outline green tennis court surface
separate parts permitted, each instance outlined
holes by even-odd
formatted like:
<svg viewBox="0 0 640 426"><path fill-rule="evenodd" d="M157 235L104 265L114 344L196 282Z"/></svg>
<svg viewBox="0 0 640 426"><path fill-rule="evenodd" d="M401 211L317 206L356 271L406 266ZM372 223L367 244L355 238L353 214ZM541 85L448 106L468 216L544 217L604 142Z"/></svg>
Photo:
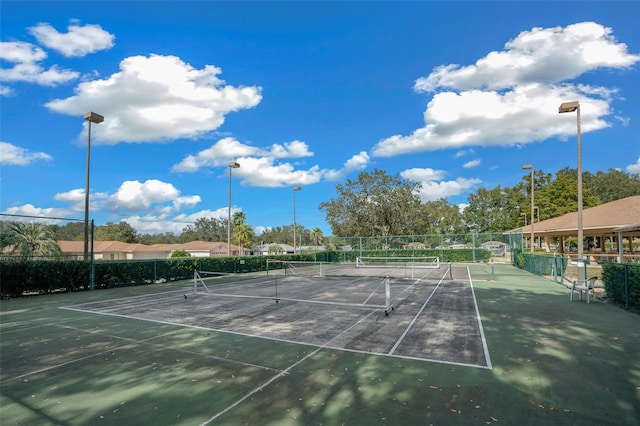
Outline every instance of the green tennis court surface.
<svg viewBox="0 0 640 426"><path fill-rule="evenodd" d="M368 282L357 277L318 280L308 277L280 278L277 298L275 283L258 275L253 282L239 282L235 276L209 282L194 295L192 282L177 283L9 300L0 303L0 421L2 425L152 424L156 425L245 424L514 424L638 424L640 410L640 317L603 303L570 302L567 288L508 266L496 265L494 274L487 274L487 266L469 265L471 282L457 271L447 280L394 277L389 284L395 309L385 316L385 301L380 281Z"/></svg>

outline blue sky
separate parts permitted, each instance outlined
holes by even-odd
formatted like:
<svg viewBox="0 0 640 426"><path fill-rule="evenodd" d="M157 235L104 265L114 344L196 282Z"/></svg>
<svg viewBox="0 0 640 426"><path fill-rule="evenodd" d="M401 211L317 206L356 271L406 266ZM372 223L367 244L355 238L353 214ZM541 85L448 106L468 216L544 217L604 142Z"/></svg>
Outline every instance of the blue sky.
<svg viewBox="0 0 640 426"><path fill-rule="evenodd" d="M233 170L232 211L242 210L258 233L266 227L290 225L293 221L293 186L302 187L296 194L296 223L332 233L318 204L336 197L335 185L377 168L423 183L419 196L425 201L443 198L462 206L479 187L514 186L529 173L520 167L527 162L548 173L576 165L576 114L557 114L561 102L578 100L581 104L583 169L594 173L612 168L640 174L640 2L272 2L144 1L52 2L2 1L0 8L0 213L83 219L87 137L83 114L91 110L106 117L103 123L92 125L91 156L90 215L98 225L125 220L140 233L179 232L200 217L227 217L230 161L237 161L241 167Z"/></svg>

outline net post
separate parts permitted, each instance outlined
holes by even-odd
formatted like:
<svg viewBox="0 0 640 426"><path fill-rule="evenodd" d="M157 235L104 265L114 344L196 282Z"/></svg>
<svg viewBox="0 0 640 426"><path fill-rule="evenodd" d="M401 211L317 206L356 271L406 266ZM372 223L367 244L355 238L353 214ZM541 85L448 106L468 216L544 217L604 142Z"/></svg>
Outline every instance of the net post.
<svg viewBox="0 0 640 426"><path fill-rule="evenodd" d="M391 301L390 282L390 280L388 276L384 278L383 282L385 286L385 311L384 309L385 316L388 316L390 312L394 310L394 306Z"/></svg>
<svg viewBox="0 0 640 426"><path fill-rule="evenodd" d="M196 269L194 269L193 284L193 289L192 293L195 294L196 294L197 290L197 283L198 273Z"/></svg>

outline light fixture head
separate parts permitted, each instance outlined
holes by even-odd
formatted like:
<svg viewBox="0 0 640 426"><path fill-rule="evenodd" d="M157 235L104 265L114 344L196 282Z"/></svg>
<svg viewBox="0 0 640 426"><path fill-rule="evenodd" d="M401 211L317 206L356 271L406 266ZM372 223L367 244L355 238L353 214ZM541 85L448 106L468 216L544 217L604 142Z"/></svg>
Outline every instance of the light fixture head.
<svg viewBox="0 0 640 426"><path fill-rule="evenodd" d="M102 115L92 112L88 112L84 114L84 119L96 124L104 121L104 117Z"/></svg>
<svg viewBox="0 0 640 426"><path fill-rule="evenodd" d="M522 167L523 170L533 169L533 165L531 164L524 164Z"/></svg>
<svg viewBox="0 0 640 426"><path fill-rule="evenodd" d="M570 102L566 102L561 104L559 108L559 113L564 113L571 112L575 111L579 109L580 105L578 101L572 101Z"/></svg>
<svg viewBox="0 0 640 426"><path fill-rule="evenodd" d="M231 168L239 168L240 166L240 164L234 161L234 162L227 163L229 164L227 165Z"/></svg>

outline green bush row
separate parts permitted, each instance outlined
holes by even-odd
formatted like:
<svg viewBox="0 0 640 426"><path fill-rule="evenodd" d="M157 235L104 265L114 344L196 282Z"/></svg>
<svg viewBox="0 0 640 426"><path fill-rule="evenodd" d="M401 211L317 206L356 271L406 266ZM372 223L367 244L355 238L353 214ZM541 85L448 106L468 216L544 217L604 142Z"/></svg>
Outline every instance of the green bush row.
<svg viewBox="0 0 640 426"><path fill-rule="evenodd" d="M602 278L604 282L607 295L614 304L625 306L628 309L640 309L640 264L632 263L623 264L615 263L602 263Z"/></svg>
<svg viewBox="0 0 640 426"><path fill-rule="evenodd" d="M396 257L414 257L440 256L441 262L485 261L492 255L488 249L457 249L455 250L405 250L383 251L330 251L288 255L232 257L196 257L155 260L103 261L94 261L94 288L98 289L151 284L158 282L181 280L193 277L193 270L229 273L247 273L281 268L283 265L271 264L267 265L267 259L332 262L354 262L357 256ZM0 295L14 297L25 295L88 290L90 286L91 264L83 261L29 260L13 260L1 259L0 264Z"/></svg>
<svg viewBox="0 0 640 426"><path fill-rule="evenodd" d="M527 271L541 276L545 275L550 276L560 276L566 269L568 264L569 258L564 256L559 256L551 254L533 254L525 252L520 249L515 249L513 253L514 266Z"/></svg>

